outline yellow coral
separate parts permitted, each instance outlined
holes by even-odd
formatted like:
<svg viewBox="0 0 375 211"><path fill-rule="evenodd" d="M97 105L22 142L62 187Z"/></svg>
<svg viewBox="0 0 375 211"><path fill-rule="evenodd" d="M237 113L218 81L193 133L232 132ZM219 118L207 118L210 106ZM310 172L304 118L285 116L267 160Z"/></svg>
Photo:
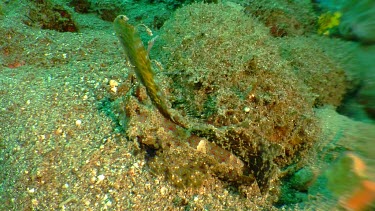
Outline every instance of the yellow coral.
<svg viewBox="0 0 375 211"><path fill-rule="evenodd" d="M338 11L337 11L333 13L329 12L324 13L319 17L318 22L319 27L318 30L318 34L327 35L327 36L330 35L332 29L333 29L339 25L340 24L340 20L342 16L342 13Z"/></svg>

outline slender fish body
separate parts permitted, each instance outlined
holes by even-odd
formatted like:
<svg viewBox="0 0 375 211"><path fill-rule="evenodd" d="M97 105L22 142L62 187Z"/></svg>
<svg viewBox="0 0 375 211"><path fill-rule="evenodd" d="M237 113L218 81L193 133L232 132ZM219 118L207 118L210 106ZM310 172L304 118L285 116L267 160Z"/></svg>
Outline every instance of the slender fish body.
<svg viewBox="0 0 375 211"><path fill-rule="evenodd" d="M171 110L167 106L166 100L157 84L156 84L153 71L151 66L151 62L148 57L148 53L143 44L137 31L135 27L128 23L128 18L124 15L119 15L114 21L114 29L122 45L127 59L133 67L137 77L146 88L148 95L161 114L165 117L178 125L182 127L187 128L187 124L182 122L182 117L178 115L172 115Z"/></svg>

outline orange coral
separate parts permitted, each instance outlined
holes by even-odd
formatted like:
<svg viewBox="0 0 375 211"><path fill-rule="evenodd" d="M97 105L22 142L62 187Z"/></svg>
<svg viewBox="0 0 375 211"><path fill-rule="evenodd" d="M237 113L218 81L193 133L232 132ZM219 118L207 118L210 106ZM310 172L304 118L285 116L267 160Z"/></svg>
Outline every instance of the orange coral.
<svg viewBox="0 0 375 211"><path fill-rule="evenodd" d="M375 182L369 180L365 180L361 182L361 186L355 191L353 195L346 199L341 201L343 205L343 207L347 209L347 210L358 211L364 210L366 208L373 202L375 201Z"/></svg>

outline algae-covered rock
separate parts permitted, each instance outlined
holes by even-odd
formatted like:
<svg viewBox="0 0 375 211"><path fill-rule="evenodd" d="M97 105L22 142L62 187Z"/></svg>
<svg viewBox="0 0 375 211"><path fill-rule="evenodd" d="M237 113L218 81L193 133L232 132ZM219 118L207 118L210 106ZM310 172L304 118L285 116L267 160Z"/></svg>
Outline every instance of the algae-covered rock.
<svg viewBox="0 0 375 211"><path fill-rule="evenodd" d="M271 35L275 37L298 36L313 33L316 29L315 24L317 17L313 9L313 4L308 0L291 1L279 0L275 0L271 1L267 0L259 0L255 1L246 1L245 12L250 14L256 17L268 27Z"/></svg>
<svg viewBox="0 0 375 211"><path fill-rule="evenodd" d="M314 182L314 180L316 177L316 175L312 169L308 167L305 167L296 172L291 179L291 186L296 189L302 191L306 191L310 185Z"/></svg>
<svg viewBox="0 0 375 211"><path fill-rule="evenodd" d="M346 94L353 91L359 85L359 73L354 71L357 62L355 58L355 50L357 45L352 43L335 39L327 39L326 37L314 36L308 37L288 37L276 40L280 45L281 53L282 57L288 61L292 67L298 78L311 88L311 92L316 95L314 105L319 106L330 105L336 107L340 106Z"/></svg>
<svg viewBox="0 0 375 211"><path fill-rule="evenodd" d="M299 57L294 55L290 57L284 55L286 51L292 49L284 46L270 34L268 28L255 18L246 16L237 4L206 4L198 3L179 8L173 17L161 28L160 36L151 52L151 57L159 60L164 68L156 74L160 87L171 107L190 123L186 130L178 127L146 106L151 102L141 94L143 88L138 88L126 98L126 121L125 126L128 137L154 153L150 163L155 172L163 173L177 186L199 186L210 174L241 184L252 183L254 177L262 193L278 190L279 170L300 162L311 148L319 135L319 129L313 109L317 104L317 94L311 91L312 84L321 76L305 78L296 69ZM337 74L339 79L318 85L322 90L338 87L324 97L324 103L338 105L346 90L344 73L331 57L322 53L324 64L329 64L333 67L325 72L329 76ZM227 162L230 156L239 158L244 166L239 168L237 164L226 163L225 169L237 168L234 174L229 171L219 171L220 159L226 157ZM202 140L216 146L204 155L197 153L197 147ZM307 189L314 176L306 174L302 183L295 182L297 189ZM315 38L298 39L300 46L307 45ZM194 180L189 179L195 172L199 175ZM317 59L305 56L306 62ZM173 162L167 162L173 157L179 157ZM305 70L309 72L312 65L307 65ZM185 163L189 159L193 163Z"/></svg>
<svg viewBox="0 0 375 211"><path fill-rule="evenodd" d="M128 4L124 1L120 0L110 0L112 1L106 0L99 0L101 1L95 0L91 0L89 1L90 5L90 9L98 14L101 19L108 21L112 21L119 15L123 13L124 13L127 8Z"/></svg>
<svg viewBox="0 0 375 211"><path fill-rule="evenodd" d="M248 17L238 8L222 4L193 4L177 10L175 16L163 26L155 52L159 51L164 54L154 56L160 58L165 68L163 74L170 76L173 81L170 98L172 105L194 121L203 122L216 128L223 133L221 137L213 135L210 141L214 142L237 155L246 163L257 178L258 184L266 189L270 186L268 182L275 175L276 169L293 163L298 156L302 155L314 141L317 131L312 110L314 97L310 93L307 87L294 73L292 68L279 54L279 47L272 41L272 37L265 26L254 18Z"/></svg>
<svg viewBox="0 0 375 211"><path fill-rule="evenodd" d="M31 1L30 7L28 9L28 13L27 18L23 22L28 25L38 27L42 29L46 29L55 30L61 32L77 32L78 28L73 17L72 18L72 13L71 9L60 3L60 4L50 0L43 0L39 1Z"/></svg>

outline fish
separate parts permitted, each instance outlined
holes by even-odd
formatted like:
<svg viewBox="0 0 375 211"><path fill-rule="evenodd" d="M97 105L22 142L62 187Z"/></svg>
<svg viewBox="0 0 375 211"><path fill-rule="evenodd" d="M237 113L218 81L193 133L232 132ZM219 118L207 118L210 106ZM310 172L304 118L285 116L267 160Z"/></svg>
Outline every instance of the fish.
<svg viewBox="0 0 375 211"><path fill-rule="evenodd" d="M164 117L176 124L186 129L188 128L188 125L184 118L172 109L168 107L167 101L160 88L155 80L155 75L151 65L151 62L149 58L148 53L144 46L137 30L134 26L129 23L129 18L125 15L120 15L115 18L113 23L115 32L122 46L125 53L126 59L131 65L135 73L137 78L145 87L148 95L155 106Z"/></svg>
<svg viewBox="0 0 375 211"><path fill-rule="evenodd" d="M243 154L240 148L236 148L236 144L242 141L240 137L235 135L235 131L232 135L230 129L224 128L222 130L218 129L213 126L197 122L193 122L187 123L186 119L176 111L167 106L167 101L156 82L154 74L148 54L148 50L146 50L135 27L128 23L129 19L126 15L118 15L114 21L114 28L117 36L124 50L127 61L130 63L135 72L137 78L146 88L147 93L154 105L164 117L176 124L188 130L193 135L200 137L205 137L211 142L216 143L225 151L230 155L234 150L234 155L242 155L237 157L239 157L246 161L245 164L252 169L254 173L249 172L244 168L246 172L241 176L235 175L234 177L237 183L251 184L254 180L254 175L262 193L266 193L269 187L269 182L273 175L275 168L273 163L269 160L264 161L265 156L262 150L258 151L254 149L254 153L250 148ZM229 149L224 148L229 145ZM209 153L212 155L215 153ZM256 156L253 155L255 152Z"/></svg>

